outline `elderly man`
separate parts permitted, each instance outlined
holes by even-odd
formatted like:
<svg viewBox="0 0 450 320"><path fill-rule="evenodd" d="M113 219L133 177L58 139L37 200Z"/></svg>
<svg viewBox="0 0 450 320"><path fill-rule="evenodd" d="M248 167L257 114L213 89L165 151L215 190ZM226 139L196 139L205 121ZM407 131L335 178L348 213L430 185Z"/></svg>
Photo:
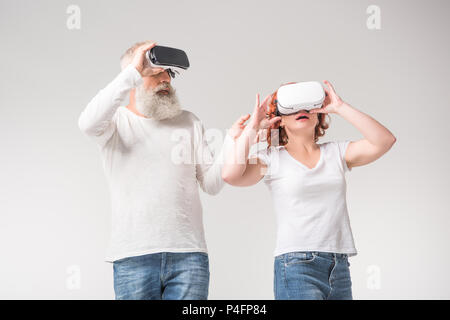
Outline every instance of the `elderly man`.
<svg viewBox="0 0 450 320"><path fill-rule="evenodd" d="M218 193L224 185L221 175L223 150L214 160L204 137L204 131L201 121L191 112L182 109L171 83L171 70L149 65L146 61L145 53L157 44L146 41L136 44L126 51L121 60L121 73L92 99L80 116L78 124L81 131L97 143L101 151L104 169L110 187L112 206L112 232L106 261L113 262L115 299L207 299L209 283L209 262L202 221L202 208L199 197L198 185L207 193L213 195ZM179 143L176 132L188 133L190 161L177 161ZM233 138L227 135L222 149L233 144ZM128 106L121 105L129 96Z"/></svg>

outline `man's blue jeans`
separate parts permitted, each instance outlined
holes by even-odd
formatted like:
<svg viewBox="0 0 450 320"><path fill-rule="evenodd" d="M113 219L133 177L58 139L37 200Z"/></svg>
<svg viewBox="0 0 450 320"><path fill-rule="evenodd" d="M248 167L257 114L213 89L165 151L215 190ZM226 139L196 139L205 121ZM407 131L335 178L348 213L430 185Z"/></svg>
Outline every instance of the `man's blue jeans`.
<svg viewBox="0 0 450 320"><path fill-rule="evenodd" d="M352 295L351 282L348 258L346 254L304 251L306 252L292 252L280 255L275 257L274 266L274 294L276 300L322 300L326 299L335 300L352 300Z"/></svg>
<svg viewBox="0 0 450 320"><path fill-rule="evenodd" d="M194 300L206 300L208 296L209 282L210 275L209 270L209 261L208 254L200 252L182 253L175 253L164 252L160 253L150 254L140 256L130 257L118 260L113 263L114 277L114 289L117 300L127 299L138 300L156 299L169 300L181 300L185 299Z"/></svg>

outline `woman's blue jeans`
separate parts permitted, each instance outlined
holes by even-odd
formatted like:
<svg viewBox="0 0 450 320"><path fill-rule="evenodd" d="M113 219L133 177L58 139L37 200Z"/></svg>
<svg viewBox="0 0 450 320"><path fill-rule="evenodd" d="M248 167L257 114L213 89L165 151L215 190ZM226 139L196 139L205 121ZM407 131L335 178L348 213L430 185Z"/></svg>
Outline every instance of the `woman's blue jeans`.
<svg viewBox="0 0 450 320"><path fill-rule="evenodd" d="M348 258L347 254L305 251L303 252L292 252L280 255L275 257L274 266L274 294L276 300L352 300L352 295L351 282Z"/></svg>
<svg viewBox="0 0 450 320"><path fill-rule="evenodd" d="M114 277L114 287L116 300L206 300L208 296L210 274L209 269L209 261L208 254L200 252L180 253L175 253L164 252L126 258L118 260L113 263Z"/></svg>

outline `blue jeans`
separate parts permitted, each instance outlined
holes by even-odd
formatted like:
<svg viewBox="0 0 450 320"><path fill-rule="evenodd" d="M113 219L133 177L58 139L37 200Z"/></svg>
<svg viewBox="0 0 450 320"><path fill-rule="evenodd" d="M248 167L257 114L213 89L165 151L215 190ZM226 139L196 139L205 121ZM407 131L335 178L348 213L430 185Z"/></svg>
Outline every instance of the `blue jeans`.
<svg viewBox="0 0 450 320"><path fill-rule="evenodd" d="M209 261L208 254L200 252L176 253L164 252L125 258L113 262L114 278L114 285L115 295L117 300L156 300L206 300L208 296L209 282L210 275L209 270Z"/></svg>
<svg viewBox="0 0 450 320"><path fill-rule="evenodd" d="M276 300L352 300L352 295L351 282L348 258L347 254L303 251L305 252L292 252L280 255L275 257L274 266L274 294Z"/></svg>

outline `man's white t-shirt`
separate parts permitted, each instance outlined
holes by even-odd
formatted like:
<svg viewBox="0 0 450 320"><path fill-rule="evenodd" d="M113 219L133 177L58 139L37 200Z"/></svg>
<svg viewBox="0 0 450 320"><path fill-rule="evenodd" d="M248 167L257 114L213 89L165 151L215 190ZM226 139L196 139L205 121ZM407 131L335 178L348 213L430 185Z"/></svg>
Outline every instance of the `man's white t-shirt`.
<svg viewBox="0 0 450 320"><path fill-rule="evenodd" d="M350 140L345 141L327 142L320 144L320 159L314 168L309 168L291 156L284 146L274 146L256 152L256 156L267 165L268 169L263 179L271 192L277 223L277 241L274 253L275 256L290 252L301 251L319 251L337 253L345 253L351 256L358 254L355 247L346 204L346 184L345 173L352 171L347 166L344 156Z"/></svg>
<svg viewBox="0 0 450 320"><path fill-rule="evenodd" d="M233 144L232 138L227 134L221 151L215 158L208 146L201 121L191 112L185 110L179 115L173 118L160 121L139 116L123 106L131 89L143 83L142 77L134 67L130 65L95 96L81 114L78 123L81 131L97 143L101 152L104 170L108 181L111 197L112 221L111 237L105 260L110 262L127 257L160 252L207 252L202 219L202 208L199 196L199 187L209 194L216 194L223 188L224 182L221 177L224 149Z"/></svg>

